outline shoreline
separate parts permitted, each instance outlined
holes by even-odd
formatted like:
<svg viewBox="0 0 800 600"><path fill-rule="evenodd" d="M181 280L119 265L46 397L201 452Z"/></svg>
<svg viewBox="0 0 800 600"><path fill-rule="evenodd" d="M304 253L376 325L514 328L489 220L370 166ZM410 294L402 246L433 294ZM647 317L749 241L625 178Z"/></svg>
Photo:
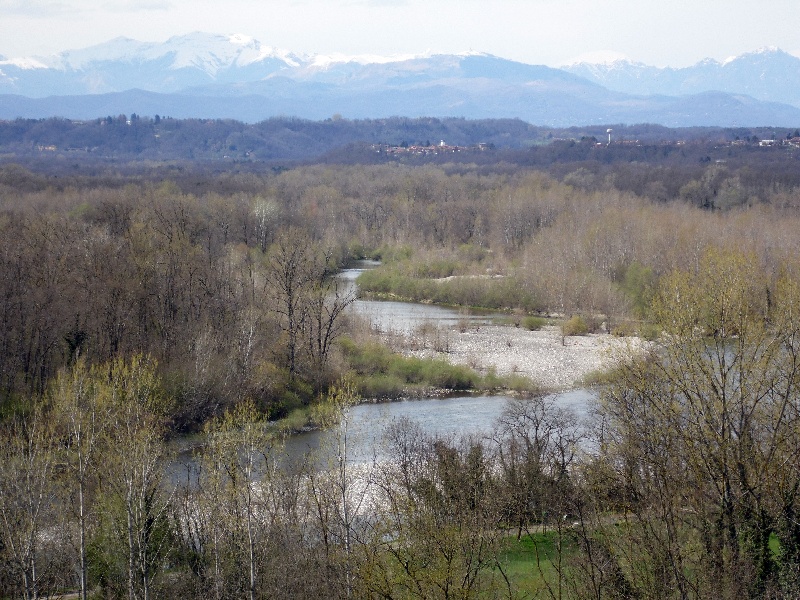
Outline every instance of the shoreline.
<svg viewBox="0 0 800 600"><path fill-rule="evenodd" d="M453 364L464 365L484 374L493 369L499 375L517 374L529 378L546 390L563 391L580 387L591 374L607 370L632 353L641 352L649 343L639 338L614 336L610 334L593 334L565 337L563 345L560 327L550 325L536 331L508 325L480 325L463 329L438 329L434 332L417 332L411 335L390 333L382 336L392 348L408 356L443 359Z"/></svg>

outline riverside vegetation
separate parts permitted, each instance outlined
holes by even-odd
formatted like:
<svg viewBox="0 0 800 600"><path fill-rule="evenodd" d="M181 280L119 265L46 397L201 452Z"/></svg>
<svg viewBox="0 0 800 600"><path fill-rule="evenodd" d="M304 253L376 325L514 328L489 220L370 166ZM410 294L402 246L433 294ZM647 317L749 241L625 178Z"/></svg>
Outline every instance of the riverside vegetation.
<svg viewBox="0 0 800 600"><path fill-rule="evenodd" d="M800 590L800 395L800 271L800 191L784 177L785 163L758 171L706 162L679 172L690 181L670 192L661 167L621 166L616 178L590 164L560 164L548 173L509 165L310 165L265 172L182 172L166 164L115 176L55 175L6 164L0 170L0 597L36 598L77 591L82 597L603 598L795 598ZM640 332L658 340L651 350L626 357L604 377L593 423L581 423L529 383L486 376L444 363L395 356L347 315L352 296L338 288L332 274L349 259L380 256L384 264L359 281L369 293L504 311L522 326L536 329L544 318L562 318L564 336L602 328L620 335ZM389 458L377 465L324 459L347 455L349 407L360 398L403 395L427 388L516 390L520 393L485 439L430 439L411 421L394 422L385 432ZM297 412L334 432L330 452L288 461L283 457L284 418ZM169 438L186 431L203 433L195 470L173 473Z"/></svg>

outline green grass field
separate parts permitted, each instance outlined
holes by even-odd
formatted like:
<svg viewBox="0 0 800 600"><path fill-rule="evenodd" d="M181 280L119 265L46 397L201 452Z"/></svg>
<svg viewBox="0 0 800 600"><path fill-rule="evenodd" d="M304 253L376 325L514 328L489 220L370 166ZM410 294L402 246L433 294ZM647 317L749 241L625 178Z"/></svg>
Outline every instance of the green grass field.
<svg viewBox="0 0 800 600"><path fill-rule="evenodd" d="M562 551L561 561L565 560L573 550L574 544L572 540L568 535L564 535L559 539L559 533L555 531L543 533L524 534L518 541L516 537L509 537L506 542L507 546L501 554L500 560L506 574L522 597L536 597L547 594L547 585L555 592L558 586L558 574L559 566L558 545L562 544Z"/></svg>

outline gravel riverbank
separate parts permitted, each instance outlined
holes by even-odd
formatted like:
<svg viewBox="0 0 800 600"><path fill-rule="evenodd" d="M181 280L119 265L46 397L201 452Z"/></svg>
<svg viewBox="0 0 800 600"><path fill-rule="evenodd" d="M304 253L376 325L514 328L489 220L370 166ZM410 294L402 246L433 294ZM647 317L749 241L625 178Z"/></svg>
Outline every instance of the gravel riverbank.
<svg viewBox="0 0 800 600"><path fill-rule="evenodd" d="M415 332L412 336L393 336L389 343L408 355L442 358L454 364L462 364L484 373L493 368L501 375L515 373L526 376L548 389L563 390L580 386L584 378L592 372L607 369L632 351L641 351L647 343L637 338L622 338L604 334L568 337L562 342L560 327L548 326L538 331L529 331L520 327L496 325L485 325L464 330L454 329Z"/></svg>

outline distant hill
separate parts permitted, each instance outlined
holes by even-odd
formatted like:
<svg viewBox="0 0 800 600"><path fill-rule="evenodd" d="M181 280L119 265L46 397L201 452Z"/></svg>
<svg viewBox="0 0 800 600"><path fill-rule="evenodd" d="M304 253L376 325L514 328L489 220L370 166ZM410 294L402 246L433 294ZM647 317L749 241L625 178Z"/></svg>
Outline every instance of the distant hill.
<svg viewBox="0 0 800 600"><path fill-rule="evenodd" d="M126 114L183 118L233 119L253 123L280 115L318 120L340 115L350 119L375 119L399 115L411 117L517 118L537 125L562 126L610 123L653 123L671 127L710 126L800 125L800 108L765 97L754 97L747 89L677 88L670 91L666 83L655 92L612 91L602 80L602 69L574 66L570 71L520 63L481 53L394 58L306 56L269 47L242 36L218 36L198 33L171 39L159 45L121 38L102 45L43 58L8 59L0 61L0 119L61 117L78 120ZM800 89L790 76L784 85ZM788 60L786 55L776 53L774 59Z"/></svg>
<svg viewBox="0 0 800 600"><path fill-rule="evenodd" d="M338 118L315 121L292 118L273 118L254 124L228 119L197 119L151 118L130 114L83 121L68 120L59 118L0 121L0 161L47 161L55 166L89 162L174 161L201 161L244 165L261 163L310 160L351 163L383 162L387 160L417 160L413 154L399 153L396 158L381 154L383 146L437 146L441 143L466 150L461 154L430 155L426 161L487 163L508 160L525 162L535 158L536 164L590 160L650 161L660 157L696 163L716 146L726 159L735 141L740 152L740 142L760 152L758 140L770 138L786 140L800 136L796 129L755 128L724 129L720 128L670 129L655 125L613 125L613 145L606 147L608 125L560 128L534 126L519 119L393 118L356 120Z"/></svg>

